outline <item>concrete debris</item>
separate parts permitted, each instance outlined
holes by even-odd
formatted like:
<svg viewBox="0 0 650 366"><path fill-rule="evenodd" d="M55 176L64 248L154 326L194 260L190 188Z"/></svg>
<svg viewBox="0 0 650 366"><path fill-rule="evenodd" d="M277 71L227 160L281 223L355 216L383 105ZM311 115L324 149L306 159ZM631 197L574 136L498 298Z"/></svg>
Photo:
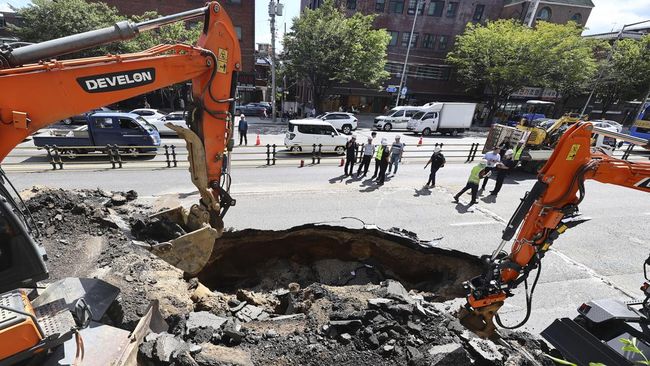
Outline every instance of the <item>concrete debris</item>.
<svg viewBox="0 0 650 366"><path fill-rule="evenodd" d="M404 287L400 282L393 280L386 280L386 293L385 297L405 302L409 304L415 304L415 301L411 297Z"/></svg>
<svg viewBox="0 0 650 366"><path fill-rule="evenodd" d="M265 312L263 308L257 306L251 305L246 305L240 309L235 315L238 319L244 322L249 322L255 320L263 320L269 318L269 313Z"/></svg>
<svg viewBox="0 0 650 366"><path fill-rule="evenodd" d="M484 339L478 338L470 339L468 343L472 350L478 354L484 360L493 362L500 361L504 358L500 351L503 347L495 344L492 342Z"/></svg>
<svg viewBox="0 0 650 366"><path fill-rule="evenodd" d="M185 330L186 334L190 334L190 333L199 329L204 328L220 329L222 325L226 323L229 320L226 318L217 316L209 312L205 311L201 311L199 312L191 312L188 317L187 321L185 325Z"/></svg>

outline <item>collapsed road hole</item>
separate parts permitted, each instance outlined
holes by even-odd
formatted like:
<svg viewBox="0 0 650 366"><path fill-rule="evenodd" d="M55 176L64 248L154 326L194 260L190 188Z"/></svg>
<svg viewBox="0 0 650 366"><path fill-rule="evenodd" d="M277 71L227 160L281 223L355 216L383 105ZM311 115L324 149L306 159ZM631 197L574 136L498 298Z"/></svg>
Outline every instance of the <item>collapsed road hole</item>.
<svg viewBox="0 0 650 366"><path fill-rule="evenodd" d="M407 290L414 289L433 293L436 300L443 301L465 295L461 283L481 273L482 263L479 258L459 251L432 246L396 231L387 231L376 229L357 229L320 225L306 225L279 231L246 229L242 231L227 232L217 241L208 265L198 275L199 280L212 290L231 292L240 289L250 289L256 291L267 291L285 287L293 282L305 287L315 282L333 286L376 284L385 279L399 280Z"/></svg>

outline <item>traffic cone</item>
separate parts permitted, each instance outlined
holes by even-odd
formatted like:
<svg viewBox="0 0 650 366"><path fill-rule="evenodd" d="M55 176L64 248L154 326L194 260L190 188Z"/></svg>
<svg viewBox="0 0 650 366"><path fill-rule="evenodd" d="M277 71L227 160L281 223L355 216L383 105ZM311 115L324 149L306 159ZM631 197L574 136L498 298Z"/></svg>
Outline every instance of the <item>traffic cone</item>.
<svg viewBox="0 0 650 366"><path fill-rule="evenodd" d="M258 132L255 145L258 146L260 146L261 145L260 136Z"/></svg>
<svg viewBox="0 0 650 366"><path fill-rule="evenodd" d="M417 145L420 146L423 144L423 139L421 136L420 138Z"/></svg>
<svg viewBox="0 0 650 366"><path fill-rule="evenodd" d="M340 165L338 166L343 167L345 163L343 157L340 161Z"/></svg>

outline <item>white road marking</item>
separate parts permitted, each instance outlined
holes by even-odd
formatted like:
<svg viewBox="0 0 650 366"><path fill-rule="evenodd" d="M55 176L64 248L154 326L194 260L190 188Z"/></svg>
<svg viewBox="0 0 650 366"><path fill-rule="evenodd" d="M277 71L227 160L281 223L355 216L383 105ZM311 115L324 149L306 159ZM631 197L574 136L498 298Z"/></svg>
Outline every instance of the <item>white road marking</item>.
<svg viewBox="0 0 650 366"><path fill-rule="evenodd" d="M483 221L479 222L474 222L454 223L448 225L450 226L468 226L487 225L492 225L496 224L500 225L503 223L496 221Z"/></svg>

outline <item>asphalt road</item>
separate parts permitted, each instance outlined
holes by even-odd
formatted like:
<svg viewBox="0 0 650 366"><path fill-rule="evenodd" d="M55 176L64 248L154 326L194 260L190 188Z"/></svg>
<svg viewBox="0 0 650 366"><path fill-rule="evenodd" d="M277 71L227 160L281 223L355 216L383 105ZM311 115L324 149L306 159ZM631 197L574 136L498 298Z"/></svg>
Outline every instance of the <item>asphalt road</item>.
<svg viewBox="0 0 650 366"><path fill-rule="evenodd" d="M463 204L452 204L452 195L464 186L471 165L449 163L438 173L438 187L430 190L421 189L427 175L421 161L406 159L395 177L391 177L382 188L378 188L369 180L342 177L342 168L332 165L309 166L237 167L233 168L231 193L238 203L226 216L226 225L235 228L283 229L306 223L321 222L360 228L360 221L341 217L354 217L383 228L398 227L415 232L423 239L440 239L440 245L480 255L490 253L499 242L502 229L524 194L534 183L533 176L516 174L507 182L498 198L482 197L480 203L470 210ZM642 264L650 251L650 234L647 229L650 216L649 196L645 193L588 181L586 198L581 206L582 213L593 219L563 234L545 258L540 281L534 297L532 315L525 329L538 333L556 317L574 316L579 305L590 299L615 297L626 298L640 296L638 288L643 282ZM189 205L198 199L197 191L190 183L189 174L185 168L170 169L128 170L93 169L86 171L48 171L11 174L12 182L21 190L38 184L68 189L100 187L109 190L123 190L134 189L140 193L141 199L160 207L171 207L179 203ZM525 311L524 294L520 292L501 309L505 323L513 324L523 318ZM468 195L460 201L469 202Z"/></svg>

